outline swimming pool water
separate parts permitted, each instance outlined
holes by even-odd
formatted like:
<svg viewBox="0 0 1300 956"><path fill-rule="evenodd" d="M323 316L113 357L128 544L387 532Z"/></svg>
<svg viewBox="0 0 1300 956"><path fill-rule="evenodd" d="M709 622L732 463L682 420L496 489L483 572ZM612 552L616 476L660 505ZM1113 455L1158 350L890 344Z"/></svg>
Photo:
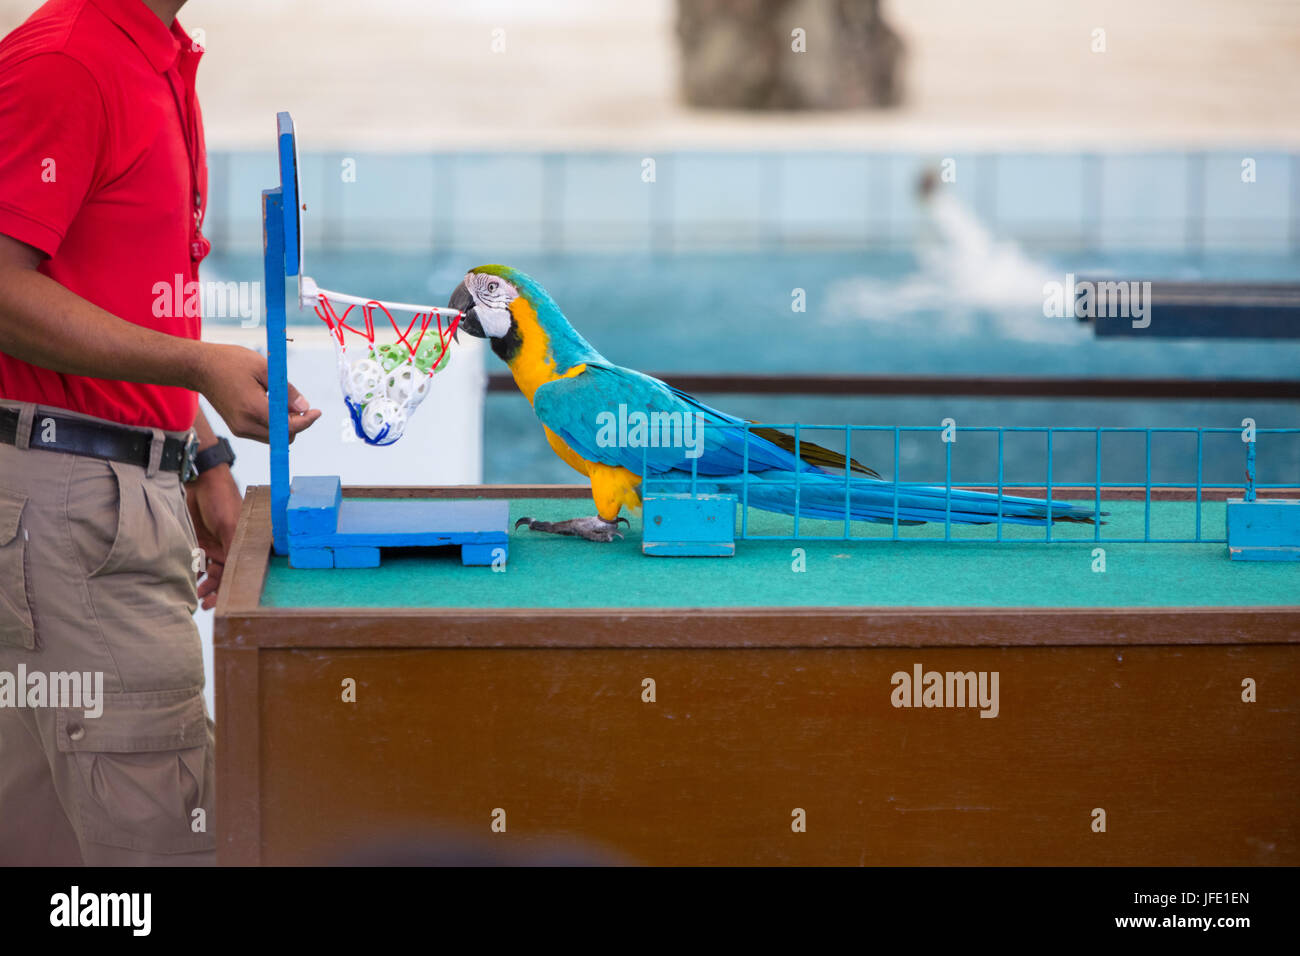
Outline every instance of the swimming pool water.
<svg viewBox="0 0 1300 956"><path fill-rule="evenodd" d="M1256 252L1050 251L1004 247L988 253L901 247L828 252L779 250L679 255L548 254L516 255L508 262L542 281L579 331L613 362L653 372L756 372L1256 378L1294 378L1300 371L1300 341L1093 339L1090 329L1072 320L1043 317L1041 282L1075 275L1145 280L1300 281L1300 257ZM1288 402L829 397L702 395L703 400L752 420L836 424L934 425L951 416L961 425L1193 426L1234 428L1249 416L1261 427L1300 427L1300 407ZM467 269L492 259L476 249L437 255L390 254L369 250L316 255L309 272L331 287L393 299L441 304ZM578 477L552 455L526 401L518 394L495 393L487 398L484 479L489 482L568 482ZM919 439L902 448L905 477L923 481L942 476L942 447ZM1261 481L1300 480L1300 449L1261 449ZM261 259L245 256L213 257L206 265L206 279L261 279ZM1142 471L1141 449L1117 446L1106 454L1104 481L1138 480ZM1043 477L1042 450L1027 446L1008 450L1007 467L1020 481ZM1174 481L1187 474L1187 453L1171 440L1169 447L1153 449L1153 464ZM1237 448L1207 458L1207 480L1236 480L1243 471ZM806 312L791 309L795 289L804 290ZM1079 458L1079 480L1089 480L1091 465ZM1055 480L1070 480L1058 460ZM488 372L505 370L491 357Z"/></svg>

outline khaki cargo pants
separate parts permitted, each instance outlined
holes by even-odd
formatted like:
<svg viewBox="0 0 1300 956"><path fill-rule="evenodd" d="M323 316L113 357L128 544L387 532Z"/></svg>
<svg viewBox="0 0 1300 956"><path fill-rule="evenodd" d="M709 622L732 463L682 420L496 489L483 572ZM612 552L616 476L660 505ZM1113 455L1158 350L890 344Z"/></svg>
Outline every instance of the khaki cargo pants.
<svg viewBox="0 0 1300 956"><path fill-rule="evenodd" d="M204 673L199 635L192 616L196 606L196 540L177 473L0 443L0 865L198 865L214 863L214 735L203 697ZM87 700L33 700L33 673L67 692L69 673L102 674L102 714L87 717ZM6 679L12 698L20 668L25 668L27 689L17 688L23 699L5 700ZM155 432L154 462L160 455L162 432ZM40 409L24 406L39 422Z"/></svg>

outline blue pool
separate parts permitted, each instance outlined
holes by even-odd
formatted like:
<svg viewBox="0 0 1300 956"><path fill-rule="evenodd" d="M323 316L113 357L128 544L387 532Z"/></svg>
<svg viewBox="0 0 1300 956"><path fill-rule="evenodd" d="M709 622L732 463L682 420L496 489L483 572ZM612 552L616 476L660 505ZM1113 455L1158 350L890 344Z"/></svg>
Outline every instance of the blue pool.
<svg viewBox="0 0 1300 956"><path fill-rule="evenodd" d="M760 372L1289 378L1300 374L1300 342L1097 339L1076 320L1043 318L1040 294L1017 297L1016 288L973 305L912 252L695 254L688 256L513 256L510 263L540 278L583 334L612 361L656 372ZM834 397L703 395L704 400L753 420L826 424L936 424L949 416L962 425L1194 426L1233 427L1249 416L1261 427L1300 427L1300 408L1290 402ZM1285 256L1055 253L1027 257L1049 276L1058 273L1300 281L1300 259ZM395 299L442 302L467 268L481 263L470 254L426 257L368 252L318 256L312 270L339 288L372 290ZM575 477L550 451L526 401L514 392L489 394L487 401L484 480L491 482L568 482ZM905 438L901 459L906 473L923 481L942 474L942 447ZM1261 455L1261 479L1274 481L1300 477L1300 449L1289 447ZM1141 480L1140 444L1115 443L1105 480ZM1008 470L1024 481L1043 476L1043 456L1026 442L1024 449L1008 448ZM1153 459L1169 481L1186 474L1186 456L1171 445L1154 449ZM233 276L261 266L255 259L216 259L210 271ZM1208 480L1235 480L1241 473L1241 460L1225 455L1222 472ZM807 312L791 312L791 290L805 289ZM892 467L887 448L868 456L877 467ZM1075 479L1089 480L1090 457ZM488 372L505 370L491 357ZM1058 463L1057 480L1071 480Z"/></svg>

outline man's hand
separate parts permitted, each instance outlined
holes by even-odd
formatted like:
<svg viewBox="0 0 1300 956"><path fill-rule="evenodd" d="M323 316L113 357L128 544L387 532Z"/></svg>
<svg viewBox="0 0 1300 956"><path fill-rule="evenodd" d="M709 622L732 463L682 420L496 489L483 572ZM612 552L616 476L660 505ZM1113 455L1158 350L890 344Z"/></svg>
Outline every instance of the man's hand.
<svg viewBox="0 0 1300 956"><path fill-rule="evenodd" d="M232 345L207 344L205 358L200 374L199 389L236 435L265 442L269 440L267 381L267 363L265 358L250 349ZM321 410L313 408L291 383L289 389L289 441L321 417Z"/></svg>
<svg viewBox="0 0 1300 956"><path fill-rule="evenodd" d="M206 558L206 567L198 585L198 595L202 608L209 609L214 607L230 547L233 541L242 501L229 467L223 464L209 470L185 486L186 502L196 533L198 544Z"/></svg>

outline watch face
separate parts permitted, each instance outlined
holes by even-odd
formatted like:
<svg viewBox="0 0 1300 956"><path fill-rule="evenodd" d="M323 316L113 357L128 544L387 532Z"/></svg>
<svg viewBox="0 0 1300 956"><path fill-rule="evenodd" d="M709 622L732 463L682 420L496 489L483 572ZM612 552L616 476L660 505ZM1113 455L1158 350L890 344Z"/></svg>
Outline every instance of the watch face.
<svg viewBox="0 0 1300 956"><path fill-rule="evenodd" d="M233 464L236 457L228 440L224 437L219 437L216 444L198 453L195 459L196 473L200 474L221 464Z"/></svg>

